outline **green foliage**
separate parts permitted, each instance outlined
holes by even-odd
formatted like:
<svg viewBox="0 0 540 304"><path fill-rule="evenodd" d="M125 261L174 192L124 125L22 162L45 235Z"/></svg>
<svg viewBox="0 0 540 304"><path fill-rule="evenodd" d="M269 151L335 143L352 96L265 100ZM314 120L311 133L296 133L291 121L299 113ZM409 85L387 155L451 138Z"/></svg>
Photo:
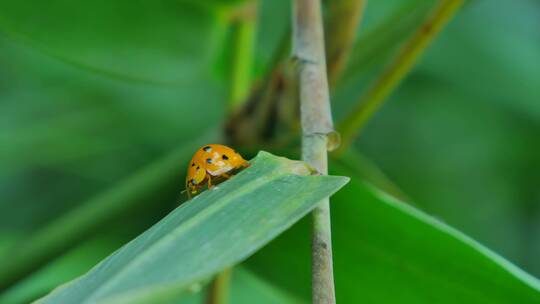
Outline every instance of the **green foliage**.
<svg viewBox="0 0 540 304"><path fill-rule="evenodd" d="M380 168L421 209L466 233L519 266L538 277L540 273L540 243L539 198L540 146L537 139L540 129L537 100L540 69L534 68L540 61L540 42L530 34L540 21L540 3L532 1L470 1L435 41L409 76L365 129L356 144L357 148ZM352 68L347 75L353 75L335 92L333 108L337 118L344 116L374 77L370 73L354 76ZM368 9L366 13L376 28L386 19ZM358 44L358 55L362 54L362 43ZM372 74L380 65L374 65Z"/></svg>
<svg viewBox="0 0 540 304"><path fill-rule="evenodd" d="M231 49L231 17L245 1L195 0L145 2L113 1L74 2L57 0L47 1L0 1L0 252L3 263L19 264L34 272L0 295L0 303L26 303L90 269L92 265L155 223L173 208L183 187L184 166L198 144L225 141L216 135L226 116ZM540 7L535 1L471 0L436 40L414 70L363 133L354 149L332 163L335 173L351 176L353 182L332 198L337 300L344 303L371 302L427 303L442 302L538 303L538 282L507 262L511 261L536 276L540 275L539 174L540 170L539 115L540 45L537 38ZM332 105L337 121L347 113L404 41L431 9L436 0L409 0L401 1L368 1L349 66L334 92ZM309 249L308 220L304 220L247 261L233 274L232 303L251 303L254 297L269 303L309 302ZM271 69L275 52L287 34L290 21L290 0L260 0L252 73L256 79L263 79ZM30 256L40 257L43 269L14 253L12 245L31 244L30 249L56 247L55 251L37 250ZM437 220L379 193L383 191L400 197ZM86 216L85 209L104 217L88 216L80 227L71 215ZM70 216L73 229L52 229ZM453 226L499 253L504 259L449 226ZM202 300L202 293L180 298L190 304ZM55 230L57 243L38 237ZM163 268L178 267L181 259L172 259ZM0 265L0 277L13 275ZM109 204L119 207L112 213L104 212ZM379 191L365 185L365 181L376 185ZM161 174L146 169L159 167ZM101 206L88 207L98 200Z"/></svg>
<svg viewBox="0 0 540 304"><path fill-rule="evenodd" d="M177 163L187 163L193 150L197 149L199 145L192 145L182 147L138 172L109 191L105 191L83 203L67 214L59 218L19 244L12 250L18 254L8 260L4 259L0 276L0 286L4 287L10 285L34 270L43 265L65 250L70 248L79 241L84 240L86 236L97 230L102 226L109 224L116 219L131 214L127 211L139 208L141 204L154 199L160 193L171 189L177 189L176 185L163 182L167 180L171 181L178 177L179 172Z"/></svg>
<svg viewBox="0 0 540 304"><path fill-rule="evenodd" d="M309 301L296 298L257 276L250 270L245 267L241 266L240 267L236 267L232 276L232 281L230 295L230 303L247 304L253 303L254 299L256 299L257 303L266 304L273 304L277 303L290 304L307 304ZM204 294L201 292L184 295L177 303L184 304L201 303L204 299Z"/></svg>
<svg viewBox="0 0 540 304"><path fill-rule="evenodd" d="M323 198L330 195L344 185L349 180L344 177L323 176L319 175L311 176L313 172L305 163L292 161L262 152L252 161L252 166L239 174L231 180L204 192L175 210L158 223L96 266L86 275L59 288L38 303L80 303L87 302L120 303L159 302L177 298L180 293L208 278L219 271L244 259L311 210Z"/></svg>
<svg viewBox="0 0 540 304"><path fill-rule="evenodd" d="M75 248L60 256L58 259L39 270L34 272L33 275L24 280L14 288L11 289L0 296L0 303L7 304L29 303L36 299L45 295L57 286L75 278L83 274L113 251L129 240L117 235L104 236L96 237L90 240L82 242Z"/></svg>
<svg viewBox="0 0 540 304"><path fill-rule="evenodd" d="M80 245L43 269L8 292L0 296L0 303L7 304L29 303L38 297L44 295L57 286L63 283L83 274L94 265L128 240L122 237L109 235L93 239ZM308 303L294 297L261 278L245 267L235 267L232 277L231 296L231 303L252 303L253 299L257 298L258 303ZM200 303L204 296L203 289L195 289L183 295L178 302L182 304Z"/></svg>
<svg viewBox="0 0 540 304"><path fill-rule="evenodd" d="M2 1L0 5L0 28L14 38L33 46L62 60L85 68L117 77L159 84L188 84L201 77L201 73L208 70L196 68L208 64L214 49L212 45L218 26L210 11L199 6L175 1L147 2L114 1L75 2L58 0L45 3L38 1L29 1L22 5L16 1Z"/></svg>
<svg viewBox="0 0 540 304"><path fill-rule="evenodd" d="M540 299L540 281L524 272L506 260L462 233L381 191L362 182L354 165L343 162L332 162L333 173L351 176L351 183L332 197L333 240L335 261L336 289L340 301L347 303L361 302L376 303L457 303L537 303ZM304 220L246 262L249 267L292 293L309 299L309 240L304 237L309 231L309 222ZM290 273L298 274L291 277Z"/></svg>

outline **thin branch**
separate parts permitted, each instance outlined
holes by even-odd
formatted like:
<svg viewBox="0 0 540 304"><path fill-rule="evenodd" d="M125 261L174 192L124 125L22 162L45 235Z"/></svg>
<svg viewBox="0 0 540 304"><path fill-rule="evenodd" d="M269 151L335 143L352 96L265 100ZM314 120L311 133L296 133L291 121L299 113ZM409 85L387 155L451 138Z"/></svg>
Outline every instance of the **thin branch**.
<svg viewBox="0 0 540 304"><path fill-rule="evenodd" d="M342 136L342 143L340 152L348 147L366 123L380 107L390 94L394 91L401 81L408 73L429 45L463 4L464 0L441 0L437 6L422 25L418 28L409 40L405 42L404 47L395 59L376 81L374 86L360 99L356 107L343 121L338 128Z"/></svg>
<svg viewBox="0 0 540 304"><path fill-rule="evenodd" d="M327 38L326 42L327 64L329 82L331 88L334 88L336 83L339 79L345 67L354 44L355 38L364 10L367 0L333 0L328 3L328 11L326 27Z"/></svg>
<svg viewBox="0 0 540 304"><path fill-rule="evenodd" d="M293 14L293 56L297 60L299 77L302 133L302 158L323 174L327 174L327 146L332 143L328 134L334 134L329 97L328 82L326 72L326 63L324 49L324 39L320 0L295 0ZM330 213L329 202L328 198L320 202L313 212L312 259L312 300L314 304L325 303L335 303L335 295L333 273Z"/></svg>

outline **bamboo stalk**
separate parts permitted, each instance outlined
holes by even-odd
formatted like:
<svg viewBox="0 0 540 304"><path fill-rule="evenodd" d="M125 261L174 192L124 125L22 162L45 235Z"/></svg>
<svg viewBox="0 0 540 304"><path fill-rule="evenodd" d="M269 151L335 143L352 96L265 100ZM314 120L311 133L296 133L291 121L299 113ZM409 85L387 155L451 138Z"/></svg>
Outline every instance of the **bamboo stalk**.
<svg viewBox="0 0 540 304"><path fill-rule="evenodd" d="M429 45L463 4L464 0L441 0L433 11L405 44L394 60L380 76L366 94L360 98L355 109L341 122L338 128L343 138L340 152L347 148L366 123L380 107L383 103L397 87L403 78L408 74L419 58L424 52Z"/></svg>
<svg viewBox="0 0 540 304"><path fill-rule="evenodd" d="M293 56L298 64L298 72L299 76L301 121L303 134L302 139L302 158L322 174L327 174L327 147L334 144L332 137L328 134L334 134L330 105L324 46L324 39L320 0L295 0L293 8ZM312 303L335 303L335 295L333 273L331 231L329 200L328 198L321 201L312 214L313 219L312 242Z"/></svg>

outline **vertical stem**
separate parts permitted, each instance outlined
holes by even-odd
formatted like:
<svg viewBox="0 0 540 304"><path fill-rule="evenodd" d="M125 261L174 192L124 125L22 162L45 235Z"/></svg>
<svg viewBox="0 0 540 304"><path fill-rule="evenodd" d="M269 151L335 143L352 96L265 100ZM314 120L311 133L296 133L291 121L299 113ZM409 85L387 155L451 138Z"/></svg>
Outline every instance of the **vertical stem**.
<svg viewBox="0 0 540 304"><path fill-rule="evenodd" d="M232 110L242 104L247 98L251 85L251 73L252 71L257 12L258 1L252 1L238 9L233 19L233 42L231 76L229 87L229 105ZM229 300L230 283L232 274L232 267L225 269L216 276L208 286L206 304L227 304Z"/></svg>
<svg viewBox="0 0 540 304"><path fill-rule="evenodd" d="M232 274L232 268L226 268L214 278L212 282L210 283L206 300L206 304L224 304L229 302L229 296L230 282Z"/></svg>
<svg viewBox="0 0 540 304"><path fill-rule="evenodd" d="M328 3L328 11L326 29L327 38L326 43L326 50L328 75L330 87L334 88L342 73L347 63L356 37L355 36L364 11L366 0L333 0Z"/></svg>
<svg viewBox="0 0 540 304"><path fill-rule="evenodd" d="M330 143L328 134L334 134L331 114L324 48L324 40L320 0L295 0L293 11L293 56L297 60L299 77L301 121L303 134L302 139L302 158L322 174L327 174L327 147ZM335 303L335 296L333 274L329 198L321 201L313 212L312 251L312 303Z"/></svg>
<svg viewBox="0 0 540 304"><path fill-rule="evenodd" d="M251 85L251 76L255 43L257 5L257 1L251 1L239 9L238 15L233 17L233 41L231 77L229 95L229 102L231 107L234 108L244 102L248 95Z"/></svg>
<svg viewBox="0 0 540 304"><path fill-rule="evenodd" d="M401 81L409 72L428 46L444 27L461 6L465 0L440 0L438 5L423 23L405 43L403 47L394 60L376 81L374 85L359 101L356 107L343 121L340 125L339 129L343 137L343 141L340 150L345 149L352 141L356 135L369 119L380 107L386 99L396 88Z"/></svg>

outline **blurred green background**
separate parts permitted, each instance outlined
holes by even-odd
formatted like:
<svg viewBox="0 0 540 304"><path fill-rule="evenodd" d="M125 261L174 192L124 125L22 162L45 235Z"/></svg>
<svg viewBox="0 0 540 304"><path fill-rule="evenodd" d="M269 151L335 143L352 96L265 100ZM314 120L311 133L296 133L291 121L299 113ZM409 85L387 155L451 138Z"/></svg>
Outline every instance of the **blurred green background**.
<svg viewBox="0 0 540 304"><path fill-rule="evenodd" d="M112 187L175 148L202 140L220 129L226 118L230 44L230 16L240 1L93 1L89 2L57 0L49 2L1 0L0 5L0 182L0 254L18 240L38 230L92 196ZM475 0L467 2L422 58L420 62L360 135L354 147L372 161L421 209L471 236L535 276L540 276L540 100L540 2L532 0ZM404 0L400 1L369 1L349 66L334 92L332 106L337 121L345 115L392 56L399 45L412 31L435 1ZM33 285L35 295L43 293L60 282L85 271L102 258L160 218L173 207L184 182L179 175L176 190L162 192L160 198L126 213L122 220L103 230L68 257L66 272L56 271ZM271 68L272 57L289 26L289 0L261 0L259 9L252 80L258 83ZM183 173L185 165L179 162L178 171Z"/></svg>

